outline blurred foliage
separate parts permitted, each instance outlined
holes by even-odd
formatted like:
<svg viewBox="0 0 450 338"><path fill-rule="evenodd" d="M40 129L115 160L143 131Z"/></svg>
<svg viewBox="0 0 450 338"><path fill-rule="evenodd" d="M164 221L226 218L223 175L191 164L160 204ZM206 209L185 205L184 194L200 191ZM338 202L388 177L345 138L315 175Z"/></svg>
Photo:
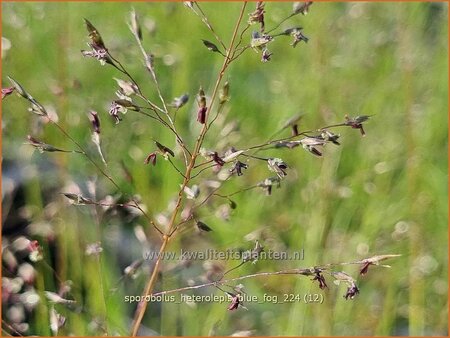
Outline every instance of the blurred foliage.
<svg viewBox="0 0 450 338"><path fill-rule="evenodd" d="M448 139L448 5L444 3L314 3L307 16L297 16L281 25L280 29L301 25L310 42L291 48L289 38L278 38L271 45L272 61L261 64L260 55L249 49L232 65L227 75L231 97L223 116L206 136L206 149L244 148L266 141L289 117L302 112L300 131L344 121L344 115L374 115L365 127L368 136L362 138L357 129L341 128L342 146L327 145L322 159L300 149L259 151L258 155L281 157L290 167L288 177L270 197L255 189L232 196L238 208L229 211L226 200L215 198L201 213L202 220L215 231L199 234L189 227L170 244L169 251L251 248L256 237L272 251L305 251L304 261L260 261L232 272L229 277L258 272L311 266L324 263L356 260L376 254L397 253L403 256L389 262L391 269L375 268L358 280L361 292L354 300L344 300L345 287L329 284L329 290L322 291L306 277L284 276L244 280L245 290L249 295L272 295L322 293L324 304L286 303L246 303L247 310L227 311L225 303L176 304L172 302L151 303L144 319L144 334L181 335L230 335L238 331L261 335L448 335L448 190L447 161ZM113 78L124 78L116 70L80 55L88 40L83 17L94 23L111 52L124 64L150 98L159 103L157 93L126 23L134 6L143 26L143 45L155 55L155 65L164 97L169 101L189 92L191 101L177 113L177 126L191 148L200 129L196 119L195 95L201 85L210 96L223 57L206 49L201 39L217 42L195 14L181 3L80 3L34 3L2 2L2 88L9 86L7 74L21 83L35 98L57 114L60 124L101 163L90 139L91 128L87 114L90 109L98 111L102 124L102 145L109 171L126 194L138 194L153 216L165 211L178 192L180 177L165 160L152 167L142 164L146 156L154 150L153 139L175 149L174 137L147 117L129 111L117 126L107 113L117 87ZM158 250L159 237L144 219L125 209L110 214L92 206L71 206L61 193L78 189L86 196L121 196L80 154L39 153L24 143L28 134L64 150L75 148L57 129L27 112L27 103L14 95L2 101L3 164L2 171L3 249L22 236L40 241L45 260L33 264L35 278L20 291L36 289L41 301L30 311L22 309L27 297L3 299L2 319L9 324L18 318L29 325L26 335L50 335L50 304L43 291L57 292L62 281L72 280L71 298L77 301L75 308L55 303L55 309L68 319L59 335L127 334L136 304L124 303L124 295L140 295L152 264L146 260L137 279L121 278L124 268L141 257L143 249L133 232L135 225L143 225L152 251ZM207 263L195 261L187 268L176 262L165 262L157 290L183 287L191 281L199 282ZM219 36L228 43L241 4L237 3L200 3ZM253 160L243 175L225 183L220 193L227 194L264 180L268 174L266 164ZM292 3L266 3L266 26L268 30L292 11ZM85 255L86 245L100 241L103 251L99 257ZM3 281L16 275L4 262ZM198 289L198 294L220 293L216 288ZM343 270L355 276L358 270L351 265ZM121 162L134 179L127 182ZM238 128L227 136L225 132L235 122ZM237 262L218 262L230 269ZM251 29L244 34L244 42L250 41ZM246 12L255 10L250 2ZM232 212L227 220L222 212Z"/></svg>

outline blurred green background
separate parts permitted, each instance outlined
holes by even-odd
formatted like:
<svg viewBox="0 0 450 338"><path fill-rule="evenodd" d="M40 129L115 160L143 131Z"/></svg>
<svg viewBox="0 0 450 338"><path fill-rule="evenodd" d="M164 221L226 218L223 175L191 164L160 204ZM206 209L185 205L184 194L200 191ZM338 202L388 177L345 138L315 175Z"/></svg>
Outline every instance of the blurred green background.
<svg viewBox="0 0 450 338"><path fill-rule="evenodd" d="M260 63L260 55L249 49L232 65L225 76L231 87L231 99L220 118L205 139L205 148L223 151L232 145L239 149L264 142L294 114L302 113L301 131L343 121L345 115L375 115L365 126L367 136L362 138L358 130L340 128L342 146L326 145L323 158L316 158L300 148L262 151L257 155L281 157L290 167L288 176L270 197L255 189L232 196L238 208L230 210L225 199L215 198L197 215L215 231L200 235L189 227L170 244L169 251L250 248L258 238L267 249L291 252L304 249L304 261L261 261L241 267L229 276L356 260L374 255L394 253L403 255L387 262L392 268L375 267L357 281L361 292L354 300L344 300L345 286L335 286L328 276L329 290L322 291L306 277L280 276L243 280L247 294L256 296L319 293L324 295L324 304L286 303L245 303L248 310L226 311L227 304L211 303L187 304L151 303L144 319L141 334L184 335L448 335L448 156L448 3L313 3L307 16L299 15L282 24L279 30L300 25L310 40L292 49L290 37L279 37L268 46L273 53L271 62ZM155 54L155 67L166 101L189 92L191 101L177 113L177 125L191 148L200 129L196 120L195 96L200 85L210 95L223 59L205 48L200 39L216 40L195 14L181 3L2 3L2 88L9 86L8 74L24 86L37 100L56 113L60 124L102 164L90 139L91 127L86 113L91 109L98 111L102 125L102 145L110 172L125 194L138 195L158 222L162 224L183 180L166 161L159 159L155 168L142 164L147 154L154 151L153 138L174 149L174 137L147 117L129 111L117 126L107 114L117 86L113 78L123 78L117 70L80 55L88 40L83 18L90 20L98 29L111 53L124 64L150 98L159 103L153 83L144 68L141 55L126 24L133 6L141 19L145 48ZM12 333L11 324L25 323L25 335L50 335L50 304L43 291L57 292L61 281L71 280L74 286L67 297L78 301L75 308L56 303L55 309L67 319L59 335L128 335L135 304L124 303L124 295L140 295L153 262L145 261L140 276L120 280L124 268L147 251L159 250L159 240L144 218L125 210L107 211L87 206L72 206L60 193L74 190L98 199L121 194L82 157L75 154L40 154L24 143L28 134L62 149L74 149L74 145L55 128L27 111L28 103L14 95L2 101L3 201L3 248L9 248L19 236L40 240L45 260L32 264L33 278L16 291L15 297L3 298L3 333ZM164 263L156 290L166 290L201 282L213 263L194 261L189 266L173 261ZM200 3L219 36L228 43L242 3ZM252 160L243 175L225 183L220 192L226 194L253 185L269 176L266 164ZM292 3L266 3L266 31L292 12ZM3 261L3 285L14 278L23 278L18 267L10 268ZM99 257L85 255L86 244L100 241L103 251ZM148 237L148 248L144 248L133 233L136 225L142 225ZM192 182L204 186L217 176L210 171ZM38 305L26 305L26 291L40 295ZM342 270L357 277L357 266L345 266ZM193 294L222 293L209 287ZM237 261L213 262L230 269ZM127 182L121 162L134 179ZM249 41L253 27L244 34L244 43ZM30 262L18 257L19 267ZM255 5L249 2L246 13L253 11ZM174 162L182 168L181 156Z"/></svg>

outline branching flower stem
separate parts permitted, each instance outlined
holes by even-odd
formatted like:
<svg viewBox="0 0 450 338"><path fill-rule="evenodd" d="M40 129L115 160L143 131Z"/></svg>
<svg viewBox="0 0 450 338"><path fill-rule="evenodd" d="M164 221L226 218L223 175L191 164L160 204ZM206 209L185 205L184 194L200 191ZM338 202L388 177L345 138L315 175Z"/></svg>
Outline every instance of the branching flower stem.
<svg viewBox="0 0 450 338"><path fill-rule="evenodd" d="M280 133L282 130L276 133L266 141L266 142L243 149L243 152L238 157L242 156L260 160L263 161L267 161L269 158L262 158L253 155L262 150L270 149L270 146L285 141L289 141L302 136L311 137L309 134L316 132L320 132L324 130L337 127L346 126L344 123L340 123L323 127L315 130L309 130L301 132L299 134L274 140L273 141L273 137ZM195 178L205 171L217 165L211 160L209 160L194 166L194 170L195 169L205 166L194 175L190 177L191 179ZM245 154L251 150L256 150L251 155Z"/></svg>
<svg viewBox="0 0 450 338"><path fill-rule="evenodd" d="M205 165L213 163L213 160L210 160L203 162L194 166L194 169L196 169Z"/></svg>
<svg viewBox="0 0 450 338"><path fill-rule="evenodd" d="M201 8L198 2L195 2L195 5L198 9L200 13L200 14L192 7L193 12L198 16L200 17L202 21L207 27L215 37L216 39L221 45L224 49L226 53L227 49L225 44L224 44L222 40L217 34L209 21L207 17Z"/></svg>
<svg viewBox="0 0 450 338"><path fill-rule="evenodd" d="M269 139L269 140L261 144L256 145L245 148L245 152L249 151L250 150L262 148L268 146L285 141L293 140L294 139L301 136L310 136L307 134L310 134L316 132L320 132L327 129L339 127L344 126L347 124L341 123L338 124L335 124L326 126L318 129L312 130L303 131L295 135L274 140Z"/></svg>
<svg viewBox="0 0 450 338"><path fill-rule="evenodd" d="M190 161L186 169L184 180L178 194L177 201L174 210L170 219L167 234L163 236L163 240L150 277L144 289L142 301L138 304L131 329L131 336L136 336L147 308L148 304L145 300L146 296L151 294L159 272L162 254L166 249L172 234L174 234L173 230L176 225L175 221L180 210L184 189L190 181L191 177L191 173L193 169L206 133L208 129L208 124L207 122L209 113L217 95L219 86L226 70L230 63L231 58L230 57L233 50L234 43L244 14L247 3L245 1L243 4L233 32L229 48L227 50L227 55L221 68L212 94L209 108L206 117L206 122L203 126L197 139L192 154Z"/></svg>
<svg viewBox="0 0 450 338"><path fill-rule="evenodd" d="M251 278L264 277L282 275L290 275L317 276L317 273L324 273L338 280L344 281L344 279L335 276L336 272L332 270L340 266L353 265L370 264L381 267L390 268L390 266L379 264L383 260L402 256L397 254L390 254L375 256L363 260L339 263L332 263L306 268L301 268L277 271L273 272L262 272L251 274L241 276L224 280L223 276L240 267L248 261L244 261L233 268L225 272L219 280L192 286L188 286L154 293L151 295L156 296L180 292L208 287L216 287L219 285L227 285L229 283ZM346 281L355 281L349 275ZM360 270L360 274L363 274L363 270ZM338 272L337 274L343 274Z"/></svg>
<svg viewBox="0 0 450 338"><path fill-rule="evenodd" d="M157 120L167 127L170 131L174 133L177 142L180 146L183 152L185 158L185 162L187 165L187 157L186 153L190 154L175 126L174 122L171 118L165 101L162 95L158 81L155 73L152 67L148 67L152 77L157 89L158 95L163 105L163 108L161 108L146 97L142 92L139 85L133 77L120 62L120 61L115 58L108 52L108 56L115 62L110 64L119 71L128 77L132 83L136 86L137 90L137 96L146 102L150 107L148 108L155 112L156 117L149 115L148 116ZM133 34L137 41L141 51L146 61L149 56L148 56L140 40L137 36ZM170 123L170 125L163 119L159 113L164 113Z"/></svg>
<svg viewBox="0 0 450 338"><path fill-rule="evenodd" d="M151 295L156 296L163 295L180 292L218 285L224 285L233 282L251 278L272 276L279 275L304 275L308 276L312 275L310 267L305 269L295 269L285 270L273 272L261 272L228 279L199 284L198 285L190 286L169 290L154 293ZM241 266L242 264L238 265Z"/></svg>
<svg viewBox="0 0 450 338"><path fill-rule="evenodd" d="M237 265L229 269L222 274L222 276L216 281L221 281L224 277L226 275L235 270L239 268L243 265L249 261L244 260Z"/></svg>
<svg viewBox="0 0 450 338"><path fill-rule="evenodd" d="M239 41L237 42L235 50L233 54L233 58L235 57L235 53L241 49L238 48L242 42L244 34L250 27L252 25L248 24L247 24L245 28L241 31L239 38Z"/></svg>
<svg viewBox="0 0 450 338"><path fill-rule="evenodd" d="M216 164L214 163L211 164L205 167L200 170L195 174L190 178L193 179L195 178L205 171L216 166Z"/></svg>
<svg viewBox="0 0 450 338"><path fill-rule="evenodd" d="M165 111L154 103L144 96L140 88L140 87L136 81L132 76L121 63L108 52L108 56L117 64L112 64L113 67L129 78L132 83L136 86L138 93L137 97L138 96L150 105L151 109L155 111L155 113L157 113L156 111L161 111L159 112L164 113Z"/></svg>
<svg viewBox="0 0 450 338"><path fill-rule="evenodd" d="M152 79L154 83L159 97L164 109L163 111L168 120L170 124L169 128L175 135L176 141L180 146L182 150L186 166L188 162L188 154L190 155L189 151L185 145L183 140L181 136L177 130L174 121L171 117L165 100L162 94L160 86L155 72L152 63L149 59L151 56L148 55L143 46L140 38L135 34L133 34L146 62L147 69L151 75Z"/></svg>

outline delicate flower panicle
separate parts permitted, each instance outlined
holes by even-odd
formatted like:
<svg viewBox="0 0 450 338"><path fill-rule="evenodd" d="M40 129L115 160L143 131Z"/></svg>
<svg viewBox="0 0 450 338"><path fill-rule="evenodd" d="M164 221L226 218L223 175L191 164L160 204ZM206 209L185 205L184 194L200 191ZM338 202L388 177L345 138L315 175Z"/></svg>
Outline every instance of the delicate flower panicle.
<svg viewBox="0 0 450 338"><path fill-rule="evenodd" d="M288 174L288 166L281 158L267 158L255 156L256 152L272 148L294 148L300 146L315 156L322 156L322 149L328 142L340 146L339 135L330 131L331 128L345 126L360 130L361 134L366 135L362 125L370 118L365 115L349 118L346 114L345 122L311 131L299 131L299 122L301 115L296 116L288 121L280 131L289 128L292 136L275 140L278 131L264 144L249 147L245 150L230 149L222 154L223 145L233 141L227 139L215 146L218 151L206 152L207 161L199 164L195 162L199 154L203 154L204 139L210 125L205 125L212 105L217 99L219 106L216 110L216 115L211 123L217 120L225 103L230 100L228 80L219 91L219 84L223 81L226 68L245 51L250 48L261 54L261 62L269 62L273 54L267 46L280 36L293 38L291 45L295 47L302 42L308 43L309 38L303 34L303 27L294 27L286 29L280 33L272 33L286 21L297 14L307 15L312 2L295 3L292 13L271 30L265 31L265 3L259 0L254 11L249 14L248 25L243 29L240 21L236 26L231 44L227 49L208 21L199 4L194 2L185 2L185 6L189 7L203 20L221 45L202 39L203 44L209 51L218 53L226 57L224 64L211 95L208 108L205 90L200 86L196 98L198 106L197 121L204 125L191 152L185 145L177 128L175 116L172 120L167 107L172 107L177 110L187 104L189 97L187 93L175 98L170 105L166 103L155 73L154 55L145 51L142 45L142 31L135 10L131 12L130 28L144 56L145 67L150 73L154 81L162 105L155 104L144 95L137 83L125 67L110 54L98 30L85 18L85 23L90 41L88 51L81 51L84 56L94 58L102 64L110 64L128 80L114 78L118 86L116 93L119 99L112 102L108 112L118 124L121 120L120 113L125 114L128 109L141 112L159 122L171 132L185 157L185 175L171 159L176 157L173 150L154 140L157 149L149 154L144 160L144 164L156 165L158 155L169 161L183 178L176 202L168 208L172 215L161 214L161 223L167 231L161 231L152 218L133 199L134 204L104 204L76 193L63 193L74 205L116 206L135 207L145 215L163 238L162 252L172 235L178 232L180 225L193 220L195 229L201 232L210 232L214 230L208 225L194 217L200 213L196 208L209 201L214 196L225 198L229 204L221 204L228 214L238 205L229 198L237 193L259 187L263 189L267 195L271 195L273 186L280 187L281 182ZM306 269L297 269L248 275L235 278L229 281L265 275L297 274L307 276L322 290L328 288L324 274L332 276L336 281L345 283L347 287L344 299L353 299L360 291L354 279L344 272L335 272L331 269L338 264L330 264L325 266ZM247 188L227 195L217 193L223 182L233 175L242 176L244 169L248 169L248 165L239 159L250 158L265 161L270 171L277 175ZM12 87L2 89L2 99L15 91L31 103L30 111L41 116L46 116L52 122L44 107L38 102L15 80L9 77ZM212 167L220 169L227 164L231 165L227 171L232 175L226 175L226 170L220 171L217 180L205 180L191 186L193 180L205 169ZM243 252L241 265L248 262L256 263L261 257L264 249L257 239L254 248ZM100 149L100 120L96 111L90 111L88 115L93 129L93 141L97 144L102 160L106 164ZM368 258L361 261L341 264L361 264L360 275L365 275L371 265L379 265L380 261L398 255L382 255ZM240 287L232 287L234 293L226 292L232 298L227 310L233 311L243 306ZM37 241L30 241L28 248L32 262L42 258L42 249ZM132 262L124 271L125 276L134 278L145 260L141 258ZM64 151L28 136L29 143L41 151ZM75 302L62 298L62 294L46 292L48 300L57 304L71 304ZM100 242L87 244L85 254L98 256L103 250ZM52 332L56 335L62 321L52 307L51 318ZM251 24L260 24L260 29L252 33L250 43L240 46L245 39L244 34ZM157 267L153 272L145 291L149 296L158 272ZM205 188L207 197L202 202L196 201L200 194L200 187ZM97 166L98 170L118 188L119 187L107 172ZM84 149L57 124L57 127L82 150ZM142 302L136 314L143 316L145 309ZM214 280L214 286L225 285L224 280ZM79 151L95 165L94 161L83 151ZM139 328L139 318L133 325L133 329ZM133 99L142 103L141 107L133 103ZM243 18L245 4L239 20ZM225 56L219 48L227 50ZM219 135L229 135L224 132Z"/></svg>

